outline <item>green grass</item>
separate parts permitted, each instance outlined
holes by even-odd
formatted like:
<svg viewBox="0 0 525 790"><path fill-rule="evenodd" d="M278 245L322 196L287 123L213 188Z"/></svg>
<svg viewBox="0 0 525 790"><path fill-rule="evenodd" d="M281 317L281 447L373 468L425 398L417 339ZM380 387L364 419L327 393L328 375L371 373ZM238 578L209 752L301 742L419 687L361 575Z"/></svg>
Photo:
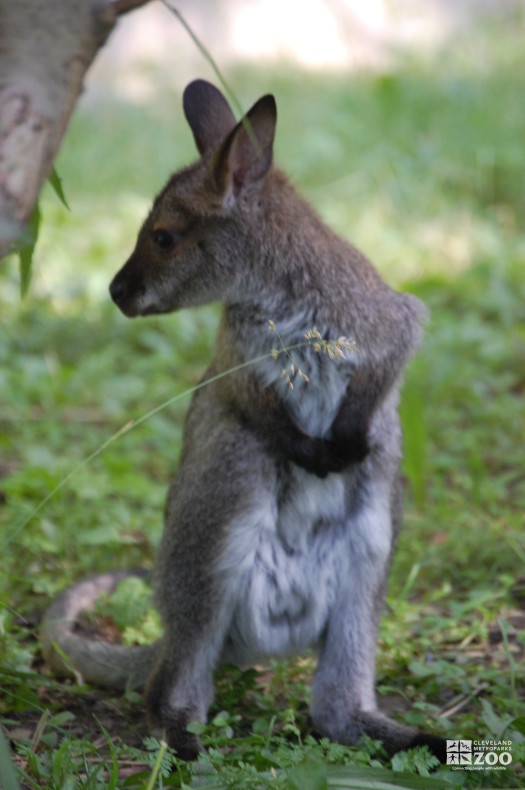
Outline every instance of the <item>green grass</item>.
<svg viewBox="0 0 525 790"><path fill-rule="evenodd" d="M466 786L523 786L525 633L516 614L524 611L525 411L525 195L523 23L518 19L512 28L476 34L440 59L407 63L382 75L308 75L245 69L227 76L245 106L270 89L275 92L279 109L277 158L330 224L365 250L389 282L419 294L432 309L425 346L408 371L402 407L405 431L406 521L393 566L378 659L378 687L383 704L405 721L455 738L512 738L514 766L502 772L454 773L438 770L436 778ZM0 492L0 597L0 712L27 787L302 787L336 787L370 787L372 781L394 781L403 769L403 786L432 787L422 755L388 759L367 742L352 749L311 739L307 714L312 657L274 664L271 672L227 670L218 679L218 697L204 739L209 751L194 767L178 764L147 735L141 703L131 696L115 700L49 677L38 650L37 621L52 597L74 580L98 570L152 563L162 528L162 508L169 479L177 464L186 398L125 434L79 472L29 521L30 514L58 483L120 427L198 382L211 355L218 314L214 307L130 322L110 304L106 285L132 249L139 224L156 190L173 170L194 158L192 138L182 119L179 96L159 74L159 100L143 107L114 103L77 113L57 165L72 212L68 213L48 190L42 202L43 222L29 298L20 305L15 261L3 264L0 299Z"/></svg>

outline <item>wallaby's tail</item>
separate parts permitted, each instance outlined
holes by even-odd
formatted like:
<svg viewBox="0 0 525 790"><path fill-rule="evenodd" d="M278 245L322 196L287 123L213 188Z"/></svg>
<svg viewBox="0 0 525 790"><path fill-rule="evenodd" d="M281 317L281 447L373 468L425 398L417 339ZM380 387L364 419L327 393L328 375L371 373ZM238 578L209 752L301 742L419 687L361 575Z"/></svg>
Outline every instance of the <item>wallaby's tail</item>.
<svg viewBox="0 0 525 790"><path fill-rule="evenodd" d="M85 682L123 692L126 688L143 689L158 649L158 642L148 646L126 647L94 640L75 632L75 624L79 614L92 608L100 595L112 593L121 580L131 576L146 576L146 571L138 569L104 573L75 584L54 600L44 617L41 629L41 643L44 656L58 675L80 676Z"/></svg>

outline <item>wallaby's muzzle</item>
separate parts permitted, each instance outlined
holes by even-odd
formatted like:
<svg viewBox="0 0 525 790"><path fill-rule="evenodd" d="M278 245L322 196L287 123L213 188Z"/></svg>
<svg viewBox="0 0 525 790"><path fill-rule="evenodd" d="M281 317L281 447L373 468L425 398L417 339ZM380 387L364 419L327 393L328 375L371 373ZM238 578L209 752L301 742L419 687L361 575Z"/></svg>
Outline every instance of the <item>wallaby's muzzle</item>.
<svg viewBox="0 0 525 790"><path fill-rule="evenodd" d="M109 288L111 297L120 310L128 317L133 317L144 313L143 304L146 288L142 275L137 270L137 266L132 256L121 270L117 274L112 281Z"/></svg>

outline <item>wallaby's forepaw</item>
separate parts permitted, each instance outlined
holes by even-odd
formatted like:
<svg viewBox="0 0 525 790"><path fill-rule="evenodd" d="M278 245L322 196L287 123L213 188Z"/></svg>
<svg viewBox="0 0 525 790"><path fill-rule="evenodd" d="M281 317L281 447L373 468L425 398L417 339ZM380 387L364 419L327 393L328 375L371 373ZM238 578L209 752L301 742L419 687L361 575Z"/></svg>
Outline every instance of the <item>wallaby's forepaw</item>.
<svg viewBox="0 0 525 790"><path fill-rule="evenodd" d="M327 448L326 452L328 456L327 463L333 467L332 471L341 471L351 464L360 463L366 458L370 450L367 434L359 429L350 434L330 440L326 441Z"/></svg>
<svg viewBox="0 0 525 790"><path fill-rule="evenodd" d="M362 462L367 456L370 450L366 433L357 430L349 437L330 439L314 439L305 437L304 441L299 446L295 461L299 465L303 467L308 471L322 478L326 477L330 473L340 473L352 464Z"/></svg>

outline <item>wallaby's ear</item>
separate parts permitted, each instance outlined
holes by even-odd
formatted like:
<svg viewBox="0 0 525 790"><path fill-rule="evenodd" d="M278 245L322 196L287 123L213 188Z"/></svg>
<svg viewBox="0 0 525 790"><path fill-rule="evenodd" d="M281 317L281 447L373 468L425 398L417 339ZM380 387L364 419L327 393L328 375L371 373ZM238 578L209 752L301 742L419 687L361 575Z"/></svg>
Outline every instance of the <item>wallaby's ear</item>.
<svg viewBox="0 0 525 790"><path fill-rule="evenodd" d="M231 197L236 198L243 188L262 179L272 163L273 147L277 115L275 99L269 93L260 99L230 133L216 155L213 170L215 184L225 200Z"/></svg>
<svg viewBox="0 0 525 790"><path fill-rule="evenodd" d="M183 105L185 116L192 130L197 147L201 155L214 151L221 144L236 125L236 120L226 100L219 90L210 83L201 79L191 82L186 88L183 95Z"/></svg>

